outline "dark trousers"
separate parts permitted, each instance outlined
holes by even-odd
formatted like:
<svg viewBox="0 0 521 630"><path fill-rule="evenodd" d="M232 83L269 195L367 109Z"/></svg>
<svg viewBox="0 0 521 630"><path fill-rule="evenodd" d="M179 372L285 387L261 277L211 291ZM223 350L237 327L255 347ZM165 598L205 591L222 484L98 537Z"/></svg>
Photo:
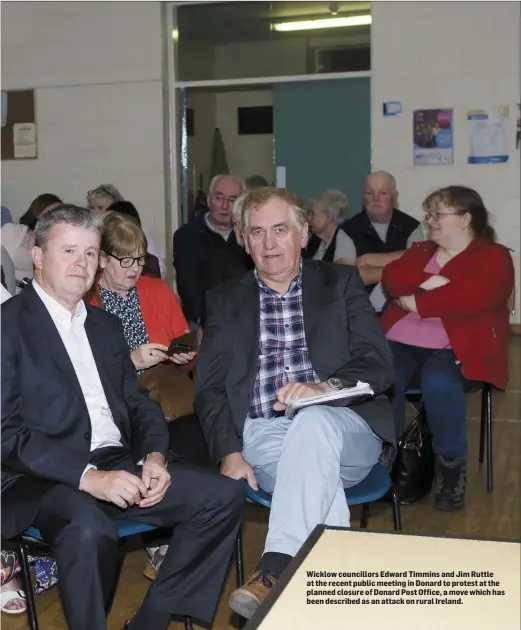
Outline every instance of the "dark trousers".
<svg viewBox="0 0 521 630"><path fill-rule="evenodd" d="M464 379L453 351L449 349L439 350L418 347L392 341L388 342L393 354L395 374L395 384L390 394L394 417L397 439L401 436L405 427L405 392L409 389L420 389L422 399L433 438L433 448L436 453L448 459L466 457L467 451L466 420L466 392L479 387L478 383Z"/></svg>
<svg viewBox="0 0 521 630"><path fill-rule="evenodd" d="M209 626L212 622L240 524L245 498L240 483L215 473L188 464L169 464L172 484L162 502L145 510L135 506L125 510L98 501L89 495L64 485L57 485L45 495L39 506L34 524L53 547L60 576L59 588L68 625L71 630L106 630L105 608L113 587L118 565L118 541L115 521L125 519L161 527L174 527L168 552L159 571L157 579L150 587L143 603L147 610L167 612L173 615L189 616ZM139 474L139 469L127 458L113 464L112 469L123 469Z"/></svg>

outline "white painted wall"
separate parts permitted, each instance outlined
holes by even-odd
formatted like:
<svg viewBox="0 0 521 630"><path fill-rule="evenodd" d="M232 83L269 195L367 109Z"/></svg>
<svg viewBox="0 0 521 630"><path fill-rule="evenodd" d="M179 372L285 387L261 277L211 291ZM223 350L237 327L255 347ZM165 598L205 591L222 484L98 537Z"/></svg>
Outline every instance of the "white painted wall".
<svg viewBox="0 0 521 630"><path fill-rule="evenodd" d="M135 203L145 223L152 228L159 242L165 242L165 211L161 43L162 39L160 2L8 2L2 4L2 90L35 88L38 147L38 159L32 160L2 161L2 204L9 206L15 218L21 215L34 197L43 192L55 193L67 201L84 204L86 192L102 183L114 183L124 196Z"/></svg>
<svg viewBox="0 0 521 630"><path fill-rule="evenodd" d="M473 187L481 193L491 213L500 241L516 251L514 256L517 272L517 312L513 321L519 322L520 270L520 153L515 147L515 132L520 89L520 5L516 2L372 2L372 168L389 170L397 177L400 194L400 208L420 218L422 200L433 188L456 183ZM494 105L509 105L511 111L509 136L510 144L510 159L507 164L485 165L467 165L468 140L466 120L466 110ZM454 164L449 166L414 167L412 144L412 111L419 108L454 108L454 127L455 135ZM399 118L383 118L382 101L403 101L403 115Z"/></svg>
<svg viewBox="0 0 521 630"><path fill-rule="evenodd" d="M230 172L244 178L256 174L264 176L270 182L274 181L273 151L273 134L245 135L238 135L238 107L265 106L272 105L272 90L264 90L220 92L216 94L216 125L221 131Z"/></svg>

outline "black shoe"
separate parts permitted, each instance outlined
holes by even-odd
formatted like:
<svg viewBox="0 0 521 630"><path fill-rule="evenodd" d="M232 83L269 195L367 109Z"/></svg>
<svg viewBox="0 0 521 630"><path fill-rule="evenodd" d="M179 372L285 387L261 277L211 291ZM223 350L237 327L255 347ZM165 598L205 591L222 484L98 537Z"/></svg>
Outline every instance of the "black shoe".
<svg viewBox="0 0 521 630"><path fill-rule="evenodd" d="M441 511L452 511L460 509L464 507L465 501L466 479L466 461L463 457L452 460L448 460L439 455L436 458L436 475L434 485L434 508Z"/></svg>

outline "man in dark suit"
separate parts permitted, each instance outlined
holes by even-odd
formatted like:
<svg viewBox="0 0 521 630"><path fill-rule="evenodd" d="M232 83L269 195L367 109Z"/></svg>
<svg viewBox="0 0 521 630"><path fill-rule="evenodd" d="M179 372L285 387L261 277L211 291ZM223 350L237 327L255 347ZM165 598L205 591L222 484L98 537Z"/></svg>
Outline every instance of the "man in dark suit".
<svg viewBox="0 0 521 630"><path fill-rule="evenodd" d="M356 267L301 260L301 249L308 240L306 216L296 195L284 189L266 188L249 194L243 205L242 226L247 248L257 268L240 280L233 280L208 293L208 308L196 380L196 408L215 463L220 463L221 474L237 479L245 478L251 487L273 492L269 529L264 552L253 576L231 596L230 607L239 614L250 618L317 523L349 527L349 512L343 489L361 481L379 460L389 466L396 450L391 406L383 394L393 382L392 357ZM376 394L373 399L346 407L315 405L300 411L292 421L282 413L292 400L354 386L360 381L370 384Z"/></svg>
<svg viewBox="0 0 521 630"><path fill-rule="evenodd" d="M118 318L83 303L82 298L94 280L100 247L101 219L86 209L64 205L41 217L36 227L33 252L34 280L21 294L2 305L2 536L12 537L33 524L54 549L60 577L59 586L68 625L72 630L106 630L106 611L117 574L117 536L115 520L132 520L159 527L174 527L168 553L139 611L126 627L135 630L166 630L172 615L191 616L209 625L212 621L240 522L244 494L238 483L210 471L167 463L168 431L161 410L139 385Z"/></svg>

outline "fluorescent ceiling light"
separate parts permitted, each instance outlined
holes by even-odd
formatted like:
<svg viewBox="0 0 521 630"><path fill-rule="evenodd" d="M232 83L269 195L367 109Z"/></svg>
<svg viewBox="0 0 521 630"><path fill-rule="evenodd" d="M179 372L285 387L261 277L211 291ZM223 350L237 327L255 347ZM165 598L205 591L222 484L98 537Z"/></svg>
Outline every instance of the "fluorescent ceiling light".
<svg viewBox="0 0 521 630"><path fill-rule="evenodd" d="M359 15L361 16L339 17L301 21L272 23L272 29L281 32L286 32L332 28L369 25L373 22L371 15Z"/></svg>

